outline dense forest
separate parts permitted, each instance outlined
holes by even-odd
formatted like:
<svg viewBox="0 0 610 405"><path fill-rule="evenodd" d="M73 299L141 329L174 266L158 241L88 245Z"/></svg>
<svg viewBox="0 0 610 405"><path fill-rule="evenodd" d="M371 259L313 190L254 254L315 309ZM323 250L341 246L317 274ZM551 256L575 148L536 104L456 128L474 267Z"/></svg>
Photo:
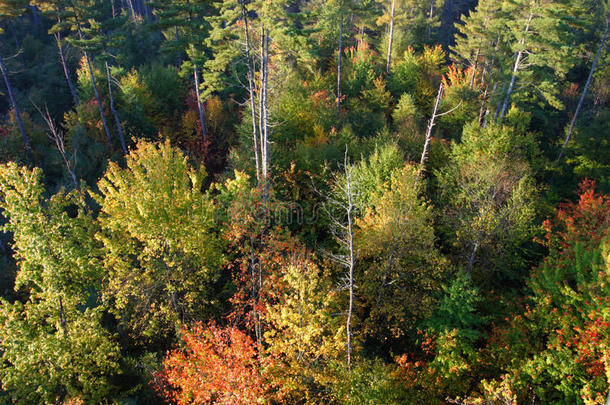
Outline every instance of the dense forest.
<svg viewBox="0 0 610 405"><path fill-rule="evenodd" d="M31 0L0 0L0 402L22 404L319 404L608 404L610 400L610 56L607 47L610 7L605 0Z"/></svg>

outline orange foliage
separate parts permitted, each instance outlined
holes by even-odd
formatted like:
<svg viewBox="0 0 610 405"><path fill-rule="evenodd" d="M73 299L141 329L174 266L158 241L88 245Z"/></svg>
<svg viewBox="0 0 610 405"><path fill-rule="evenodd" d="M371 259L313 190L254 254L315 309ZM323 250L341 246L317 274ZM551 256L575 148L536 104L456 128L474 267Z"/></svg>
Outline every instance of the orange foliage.
<svg viewBox="0 0 610 405"><path fill-rule="evenodd" d="M163 363L163 371L155 376L156 388L168 401L180 404L203 404L207 403L230 404L253 404L262 402L269 388L269 384L265 381L259 372L259 362L256 348L251 338L236 328L222 328L211 324L206 327L196 323L192 328L183 330L184 348L169 352Z"/></svg>

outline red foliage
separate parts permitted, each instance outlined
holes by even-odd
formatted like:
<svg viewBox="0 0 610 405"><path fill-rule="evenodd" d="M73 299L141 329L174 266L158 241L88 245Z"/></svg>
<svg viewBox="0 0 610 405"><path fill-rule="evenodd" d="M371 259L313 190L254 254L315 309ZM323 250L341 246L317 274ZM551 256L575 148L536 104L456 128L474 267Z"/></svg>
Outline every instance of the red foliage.
<svg viewBox="0 0 610 405"><path fill-rule="evenodd" d="M579 199L577 203L567 202L560 204L556 217L554 221L547 220L543 222L546 232L546 240L541 243L558 250L563 250L577 242L581 242L597 246L606 235L610 221L610 196L595 193L595 180L585 179L579 184Z"/></svg>
<svg viewBox="0 0 610 405"><path fill-rule="evenodd" d="M155 386L168 401L180 404L207 403L230 404L252 404L261 402L269 389L269 385L260 374L257 350L251 338L236 328L221 328L211 324L206 327L196 323L192 328L183 330L184 348L169 352L163 363L163 371L155 376Z"/></svg>

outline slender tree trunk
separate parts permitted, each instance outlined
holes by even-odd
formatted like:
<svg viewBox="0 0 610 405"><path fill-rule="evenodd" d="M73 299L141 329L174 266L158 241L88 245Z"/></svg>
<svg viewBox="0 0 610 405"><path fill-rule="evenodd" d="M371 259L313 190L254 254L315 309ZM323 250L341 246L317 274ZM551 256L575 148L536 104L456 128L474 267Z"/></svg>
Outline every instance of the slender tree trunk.
<svg viewBox="0 0 610 405"><path fill-rule="evenodd" d="M481 106L480 108L478 121L480 126L482 126L483 121L483 117L485 113L489 87L488 83L487 85L486 83L484 92L482 98Z"/></svg>
<svg viewBox="0 0 610 405"><path fill-rule="evenodd" d="M523 54L523 49L520 49L517 53L508 89L505 96L502 106L501 112L497 122L501 123L506 112L511 95L513 91L516 80L516 78L520 65ZM524 33L526 35L529 30L530 24L533 15L531 12L528 17ZM525 43L525 36L519 41L521 48Z"/></svg>
<svg viewBox="0 0 610 405"><path fill-rule="evenodd" d="M260 152L261 166L261 186L263 186L266 179L267 171L266 173L265 159L266 147L264 135L265 133L264 124L265 126L264 117L264 94L266 90L264 85L265 55L264 49L265 47L265 31L264 26L261 26L260 39L260 64L259 87L259 104L258 115Z"/></svg>
<svg viewBox="0 0 610 405"><path fill-rule="evenodd" d="M472 65L472 72L469 85L469 88L472 89L474 85L474 82L478 65L478 60L480 53L480 46L477 50L475 57L474 63Z"/></svg>
<svg viewBox="0 0 610 405"><path fill-rule="evenodd" d="M435 2L433 1L435 0L431 0L431 3L430 8L428 21L427 30L428 39L430 39L431 35L431 23L433 15Z"/></svg>
<svg viewBox="0 0 610 405"><path fill-rule="evenodd" d="M494 115L494 121L496 121L497 123L499 115L502 108L503 103L504 102L500 101L497 106ZM504 83L501 94L505 94L508 86L508 83Z"/></svg>
<svg viewBox="0 0 610 405"><path fill-rule="evenodd" d="M388 45L388 49L386 65L386 76L389 76L391 64L392 49L393 41L394 22L395 10L395 0L392 0L391 9L391 15L389 33Z"/></svg>
<svg viewBox="0 0 610 405"><path fill-rule="evenodd" d="M248 70L248 88L250 99L251 115L252 123L253 143L257 181L258 185L261 186L261 178L259 156L258 150L257 129L256 114L254 90L254 69L250 51L249 28L247 15L243 1L240 1L241 9L241 13L245 38L246 58Z"/></svg>
<svg viewBox="0 0 610 405"><path fill-rule="evenodd" d="M555 165L559 163L562 157L566 147L569 141L577 119L582 106L591 81L598 63L601 52L604 46L607 37L610 20L607 17L605 30L599 47L595 57L589 74L581 95L579 102L575 111L568 130L559 155L555 163Z"/></svg>
<svg viewBox="0 0 610 405"><path fill-rule="evenodd" d="M115 122L124 154L127 155L128 151L127 150L121 123L114 105L114 101L112 87L112 82L110 73L110 69L107 61L105 64L109 95L111 112L112 112Z"/></svg>
<svg viewBox="0 0 610 405"><path fill-rule="evenodd" d="M355 259L354 243L353 220L353 213L354 207L352 199L352 192L351 175L347 160L347 148L346 146L345 161L345 165L347 185L347 195L348 199L347 214L348 225L347 232L347 238L349 254L349 261L348 265L349 277L349 300L346 324L347 346L347 359L348 369L351 370L352 364L352 354L353 350L352 345L352 323L354 299L354 281Z"/></svg>
<svg viewBox="0 0 610 405"><path fill-rule="evenodd" d="M208 143L206 126L205 121L203 106L200 95L199 71L197 65L194 65L194 71L193 73L194 77L195 91L195 95L197 102L200 123L201 125L201 133L204 144L204 151L207 151Z"/></svg>
<svg viewBox="0 0 610 405"><path fill-rule="evenodd" d="M61 37L59 33L55 33L54 35L57 43L60 59L66 80L72 96L75 106L79 104L78 96L68 69L64 54L63 48L61 44Z"/></svg>
<svg viewBox="0 0 610 405"><path fill-rule="evenodd" d="M424 146L421 157L418 172L418 176L423 172L425 163L427 156L431 135L440 102L444 89L443 82L440 83L434 108L433 113L430 119L427 127Z"/></svg>
<svg viewBox="0 0 610 405"><path fill-rule="evenodd" d="M337 116L341 115L340 114L341 106L341 75L342 53L342 48L343 42L342 44L343 28L343 15L342 13L340 23L339 42L338 57L337 80Z"/></svg>
<svg viewBox="0 0 610 405"><path fill-rule="evenodd" d="M127 0L128 5L131 16L134 23L134 24L138 22L137 21L135 10L133 4L133 0Z"/></svg>
<svg viewBox="0 0 610 405"><path fill-rule="evenodd" d="M268 150L269 140L269 129L268 96L269 50L269 31L265 27L264 44L263 72L263 106L262 104L263 112L263 145L264 152L262 164L263 168L264 188L263 197L265 201L268 199L269 191L269 154Z"/></svg>
<svg viewBox="0 0 610 405"><path fill-rule="evenodd" d="M16 100L14 94L11 84L8 77L8 73L4 64L2 57L0 55L0 70L2 74L4 81L6 85L9 97L16 119L19 129L23 139L26 150L31 150L30 144L23 125L18 105Z"/></svg>
<svg viewBox="0 0 610 405"><path fill-rule="evenodd" d="M60 324L64 337L67 336L67 332L66 321L64 311L63 304L61 296L59 298L59 312Z"/></svg>
<svg viewBox="0 0 610 405"><path fill-rule="evenodd" d="M106 135L109 143L112 148L112 141L110 132L104 113L100 96L97 85L96 84L92 67L89 54L88 52L84 51L84 54L86 59L88 70L97 102L100 115Z"/></svg>

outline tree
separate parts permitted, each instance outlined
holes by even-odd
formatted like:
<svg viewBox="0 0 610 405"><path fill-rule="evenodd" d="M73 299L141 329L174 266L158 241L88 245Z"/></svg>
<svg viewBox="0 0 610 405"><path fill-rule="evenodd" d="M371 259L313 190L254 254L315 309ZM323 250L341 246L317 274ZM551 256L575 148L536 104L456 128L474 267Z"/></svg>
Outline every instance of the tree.
<svg viewBox="0 0 610 405"><path fill-rule="evenodd" d="M112 162L98 185L101 194L95 196L101 207L100 220L103 232L100 236L105 248L105 261L109 275L104 291L105 298L114 302L113 309L130 333L142 341L162 339L172 335L191 319L205 319L217 303L212 292L223 262L222 245L213 231L215 207L210 195L201 191L206 171L192 168L180 151L170 146L169 141L161 144L141 142L127 157L125 169Z"/></svg>
<svg viewBox="0 0 610 405"><path fill-rule="evenodd" d="M332 316L331 303L334 297L328 275L323 273L313 261L314 257L302 247L299 247L285 256L282 264L281 275L274 289L274 302L267 304L266 316L269 326L264 337L271 366L268 371L270 377L279 390L278 396L284 403L301 400L318 402L328 400L325 388L328 383L326 375L331 362L338 360L345 341L341 329Z"/></svg>
<svg viewBox="0 0 610 405"><path fill-rule="evenodd" d="M510 80L496 119L501 123L506 113L518 79L527 84L534 86L542 96L544 100L552 106L559 109L564 108L557 96L558 92L557 79L563 77L572 63L573 54L567 44L571 44L572 38L570 34L572 30L573 16L577 16L583 11L579 4L575 2L573 7L558 1L544 2L537 0L513 0L504 4L504 12L510 13L511 17L506 22L509 35L507 41L510 45L510 50L514 55L514 61L510 70Z"/></svg>
<svg viewBox="0 0 610 405"><path fill-rule="evenodd" d="M59 402L70 399L100 402L112 392L112 380L118 373L119 350L112 336L102 326L102 319L105 309L99 299L100 284L104 273L101 247L94 237L99 227L84 205L82 196L78 190L64 195L63 191L48 199L43 198L42 173L40 169L29 170L12 163L0 167L0 207L9 219L3 230L13 232L14 246L19 266L14 288L24 292L24 301L9 302L3 299L0 311L0 346L2 350L2 366L0 372L3 388L18 403L46 402Z"/></svg>
<svg viewBox="0 0 610 405"><path fill-rule="evenodd" d="M27 152L31 149L28 137L25 131L21 117L19 106L15 97L14 90L9 79L9 73L4 63L2 56L0 54L0 73L1 73L8 91L10 102L14 112L15 117ZM24 13L27 2L24 0L2 0L0 3L0 21L10 20L18 17ZM0 28L0 34L4 34L4 30Z"/></svg>
<svg viewBox="0 0 610 405"><path fill-rule="evenodd" d="M528 402L534 397L556 402L594 404L605 403L608 390L607 375L610 369L607 356L610 339L609 329L610 321L607 299L609 286L608 235L610 200L608 196L595 193L595 182L588 180L581 182L578 201L561 203L553 218L544 221L545 237L537 241L548 247L548 255L540 265L534 269L528 280L528 286L533 292L516 311L508 317L506 325L495 329L490 350L490 359L502 368L506 365L502 379L507 382L507 389L514 394L519 403ZM500 387L500 381L496 379L489 382L491 386Z"/></svg>
<svg viewBox="0 0 610 405"><path fill-rule="evenodd" d="M431 207L420 197L421 187L418 183L417 169L413 166L408 165L393 170L388 179L377 185L376 190L362 217L356 220L356 242L360 248L359 297L361 301L359 305L365 308L369 318L362 321L364 333L382 342L386 342L402 337L413 325L415 320L424 316L433 305L440 274L447 265L436 250ZM373 159L368 165L376 164ZM364 167L357 167L357 173Z"/></svg>
<svg viewBox="0 0 610 405"><path fill-rule="evenodd" d="M461 143L453 145L448 166L437 173L441 189L441 205L451 233L455 232L453 242L458 248L457 255L470 276L478 263L489 271L502 269L510 262L512 266L519 262L517 254L518 247L530 239L534 207L534 196L535 188L527 160L531 141L506 127L492 126L480 129L475 122L464 126Z"/></svg>
<svg viewBox="0 0 610 405"><path fill-rule="evenodd" d="M163 30L166 37L164 46L167 51L177 52L181 55L186 54L189 58L188 62L183 63L183 69L193 75L194 93L196 98L199 116L200 131L205 150L207 149L208 141L204 110L201 98L200 70L205 62L206 58L204 45L210 28L206 18L212 9L212 3L208 0L182 0L178 1L158 0L153 3L157 20L155 26Z"/></svg>
<svg viewBox="0 0 610 405"><path fill-rule="evenodd" d="M38 8L42 13L50 19L58 23L48 31L53 35L57 44L59 55L65 78L71 93L75 106L79 104L79 99L66 62L62 40L62 33L66 27L62 23L62 19L65 13L60 7L64 4L60 2L46 0L31 0L30 4L34 7Z"/></svg>
<svg viewBox="0 0 610 405"><path fill-rule="evenodd" d="M340 289L348 289L348 301L346 313L346 357L348 370L352 368L353 350L353 326L355 275L357 252L354 243L354 219L357 208L356 203L356 192L357 188L354 184L353 170L348 161L348 148L346 144L343 167L344 171L342 176L335 179L335 186L334 195L329 198L326 210L331 222L331 230L342 252L331 256L339 265L347 270L347 274L341 282Z"/></svg>
<svg viewBox="0 0 610 405"><path fill-rule="evenodd" d="M565 139L562 145L560 153L556 161L557 165L561 159L567 145L569 141L577 119L583 104L583 102L590 84L599 60L600 55L604 47L607 36L610 23L610 16L606 16L605 29L597 52L595 56L588 76L580 98L577 106L573 116L568 130L566 134Z"/></svg>
<svg viewBox="0 0 610 405"><path fill-rule="evenodd" d="M260 403L267 397L270 386L260 373L260 366L256 347L252 339L235 327L222 328L212 324L207 326L195 324L190 328L181 330L185 347L169 352L163 363L163 371L156 375L157 385L166 398L179 404L206 403L232 404L241 403Z"/></svg>
<svg viewBox="0 0 610 405"><path fill-rule="evenodd" d="M103 9L103 5L100 0L71 0L65 2L62 8L63 12L63 17L51 28L52 32L59 32L66 29L70 31L66 39L73 46L81 50L84 54L89 75L97 102L98 108L106 136L110 145L112 145L112 139L109 127L106 120L101 99L93 71L91 56L102 51L105 33L102 31L100 23L102 19Z"/></svg>

